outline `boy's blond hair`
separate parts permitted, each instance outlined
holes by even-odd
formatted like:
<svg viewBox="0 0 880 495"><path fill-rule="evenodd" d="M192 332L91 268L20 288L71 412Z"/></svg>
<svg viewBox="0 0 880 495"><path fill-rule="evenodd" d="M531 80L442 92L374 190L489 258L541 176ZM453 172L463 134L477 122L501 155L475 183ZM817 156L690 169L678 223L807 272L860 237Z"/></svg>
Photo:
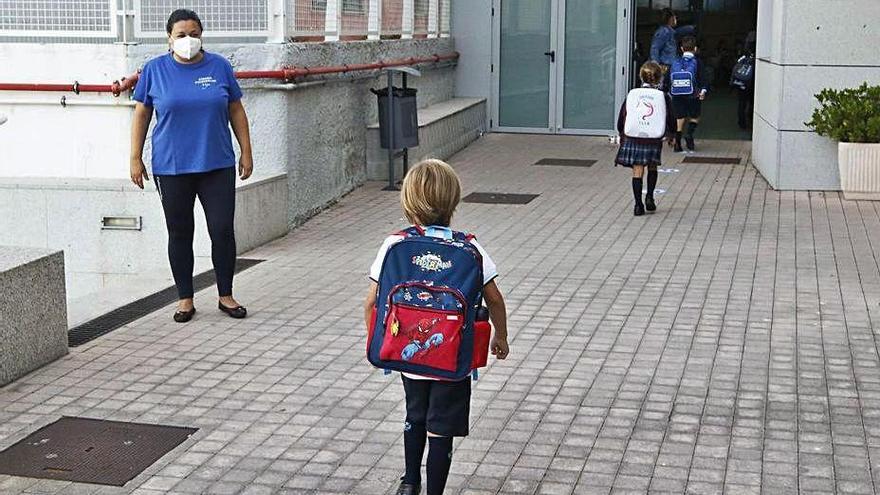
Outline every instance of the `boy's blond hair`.
<svg viewBox="0 0 880 495"><path fill-rule="evenodd" d="M402 208L408 221L415 225L436 225L448 227L451 223L452 217L460 200L461 188L459 178L451 166L441 160L429 159L419 163L409 170L402 183L400 199Z"/></svg>

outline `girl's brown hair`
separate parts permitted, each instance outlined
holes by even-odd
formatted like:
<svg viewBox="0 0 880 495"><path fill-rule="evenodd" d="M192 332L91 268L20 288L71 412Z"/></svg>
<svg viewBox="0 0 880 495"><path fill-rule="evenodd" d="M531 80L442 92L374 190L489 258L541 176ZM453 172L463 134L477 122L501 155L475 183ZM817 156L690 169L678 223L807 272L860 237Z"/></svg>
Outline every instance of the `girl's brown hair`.
<svg viewBox="0 0 880 495"><path fill-rule="evenodd" d="M440 160L430 159L421 162L414 166L407 174L403 181L400 198L402 208L408 221L415 225L430 225L449 226L453 215L460 200L461 188L459 178L451 166Z"/></svg>
<svg viewBox="0 0 880 495"><path fill-rule="evenodd" d="M656 85L660 84L663 74L662 69L658 63L651 61L649 61L641 66L640 73L640 78L643 83L652 85Z"/></svg>

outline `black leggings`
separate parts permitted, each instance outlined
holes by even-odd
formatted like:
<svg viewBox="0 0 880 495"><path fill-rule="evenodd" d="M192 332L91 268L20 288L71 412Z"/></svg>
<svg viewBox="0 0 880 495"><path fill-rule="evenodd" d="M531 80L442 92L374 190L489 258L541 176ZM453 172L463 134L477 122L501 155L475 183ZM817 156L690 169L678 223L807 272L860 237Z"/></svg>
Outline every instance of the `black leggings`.
<svg viewBox="0 0 880 495"><path fill-rule="evenodd" d="M197 195L205 213L208 230L212 243L212 258L219 296L231 296L236 254L234 231L235 189L235 167L230 167L203 173L155 176L165 216L169 239L168 246L169 260L180 299L192 298L194 293L193 284L194 257L193 252L194 222L194 202Z"/></svg>

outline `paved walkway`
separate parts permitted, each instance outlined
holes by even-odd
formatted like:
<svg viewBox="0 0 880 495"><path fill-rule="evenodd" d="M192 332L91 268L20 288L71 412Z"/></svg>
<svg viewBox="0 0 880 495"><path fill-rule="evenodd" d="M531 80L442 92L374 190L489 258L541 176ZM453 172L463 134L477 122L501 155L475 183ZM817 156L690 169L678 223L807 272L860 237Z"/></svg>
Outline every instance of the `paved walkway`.
<svg viewBox="0 0 880 495"><path fill-rule="evenodd" d="M602 139L489 135L452 159L468 191L541 193L529 206L461 205L456 225L476 231L499 265L510 312L511 358L492 365L475 385L471 436L457 444L448 494L695 493L873 493L880 484L880 361L874 328L880 328L880 213L873 202L843 202L838 194L773 192L751 166L668 164L680 172L661 175L658 213L634 219L627 172L610 166L615 149ZM285 238L249 255L269 260L237 277L237 295L251 308L251 318L236 322L215 312L213 291L199 293L197 320L184 326L172 324L170 307L72 351L71 355L0 390L0 449L64 414L198 427L198 434L122 489L0 477L0 493L329 493L382 494L393 490L402 471L402 392L398 380L371 369L365 360L361 310L366 270L384 235L404 224L394 196L369 183ZM600 161L591 168L529 166L542 157L594 158ZM747 154L741 143L706 143L706 151L716 155Z"/></svg>

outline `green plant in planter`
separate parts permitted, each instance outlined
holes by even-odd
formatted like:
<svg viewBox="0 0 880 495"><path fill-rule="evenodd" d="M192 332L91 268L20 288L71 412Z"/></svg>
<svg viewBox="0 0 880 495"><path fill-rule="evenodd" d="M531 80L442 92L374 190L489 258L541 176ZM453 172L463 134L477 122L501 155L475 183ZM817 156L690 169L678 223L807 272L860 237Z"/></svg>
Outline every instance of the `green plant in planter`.
<svg viewBox="0 0 880 495"><path fill-rule="evenodd" d="M880 86L869 86L866 82L859 87L839 90L831 89L823 89L816 97L821 105L813 112L812 119L805 124L820 135L842 142L855 143L880 143Z"/></svg>

